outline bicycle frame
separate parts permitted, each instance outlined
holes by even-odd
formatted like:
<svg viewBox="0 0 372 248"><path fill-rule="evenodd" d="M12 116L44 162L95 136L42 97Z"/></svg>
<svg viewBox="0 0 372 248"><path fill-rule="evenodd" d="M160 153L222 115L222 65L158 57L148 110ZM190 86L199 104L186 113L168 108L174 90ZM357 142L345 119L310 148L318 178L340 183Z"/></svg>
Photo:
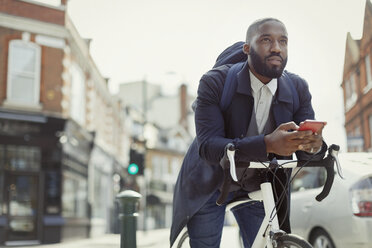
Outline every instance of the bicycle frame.
<svg viewBox="0 0 372 248"><path fill-rule="evenodd" d="M248 192L249 200L246 201L262 201L264 206L265 216L253 243L252 248L260 248L264 247L269 248L273 248L273 243L276 242L274 237L278 234L280 235L285 234L280 228L278 219L276 211L277 211L275 203L273 191L271 182L265 182L260 185L261 190L256 191L249 193ZM227 156L230 163L230 173L231 177L234 181L238 181L236 173L235 163L234 159L235 155L235 150L226 149ZM283 168L293 168L297 167L298 162L293 160L280 160L276 161L276 166L280 165ZM340 167L337 155L338 148L334 147L330 148L330 155L335 161L337 166L337 170L341 178L343 178L341 167ZM270 162L250 162L249 168L261 169L270 167ZM321 197L318 196L317 200L321 200L323 196ZM332 186L333 178L333 176L330 182ZM329 194L326 192L324 197ZM236 204L240 204L244 202L240 202Z"/></svg>
<svg viewBox="0 0 372 248"><path fill-rule="evenodd" d="M272 248L272 243L270 239L270 234L271 230L275 231L275 230L279 231L279 224L278 219L276 214L276 210L271 183L262 183L261 185L262 199L264 207L265 212L265 216L251 248L261 248L266 246L268 248ZM273 217L270 216L273 215Z"/></svg>
<svg viewBox="0 0 372 248"><path fill-rule="evenodd" d="M245 202L258 201L263 202L265 215L254 241L252 248L263 248L286 247L290 246L296 247L309 248L313 247L305 240L297 235L286 233L280 229L275 201L271 182L265 182L260 185L260 190L247 193L248 199L238 199L226 205L226 211ZM325 168L327 176L322 192L315 197L316 201L321 201L328 195L332 185L335 173L333 168L336 168L339 176L344 179L341 167L339 163L338 156L339 146L333 144L328 149L328 155L320 161L311 161L311 159L305 161L285 160L281 160L269 162L250 162L249 168L264 169L273 169L278 167L283 168L294 168L298 166L303 167L301 166L317 167L321 166ZM225 148L225 153L220 163L224 171L224 179L220 195L216 202L217 206L225 203L226 198L231 180L237 181L235 162L234 158L235 154L234 144L228 143ZM188 236L187 230L182 236L177 247L181 246Z"/></svg>
<svg viewBox="0 0 372 248"><path fill-rule="evenodd" d="M262 201L264 206L265 216L260 227L253 244L251 248L261 248L263 247L272 248L272 240L273 234L280 232L279 222L277 216L275 203L274 196L272 188L272 184L269 182L265 182L260 185L261 190L255 191L248 194L250 200L255 201ZM287 168L293 168L297 166L297 162L292 162L288 163L285 159L277 162L280 163L287 163L282 167ZM267 168L270 164L265 165L260 163L256 163L252 162L250 165L250 168Z"/></svg>

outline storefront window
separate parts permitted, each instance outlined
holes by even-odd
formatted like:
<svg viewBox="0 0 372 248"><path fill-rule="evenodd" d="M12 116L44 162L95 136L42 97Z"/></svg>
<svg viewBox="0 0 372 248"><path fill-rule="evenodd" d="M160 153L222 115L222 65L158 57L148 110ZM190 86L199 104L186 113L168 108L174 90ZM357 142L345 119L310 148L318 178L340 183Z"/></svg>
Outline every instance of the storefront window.
<svg viewBox="0 0 372 248"><path fill-rule="evenodd" d="M105 216L105 204L107 204L107 199L105 199L108 194L104 191L108 189L107 182L107 178L105 174L98 170L95 171L94 185L94 189L95 199L93 209L93 216L97 218L104 218Z"/></svg>
<svg viewBox="0 0 372 248"><path fill-rule="evenodd" d="M5 165L7 169L16 170L38 170L40 169L41 157L41 152L39 147L23 146L18 146L8 145L10 146L6 146L6 154Z"/></svg>
<svg viewBox="0 0 372 248"><path fill-rule="evenodd" d="M4 145L0 145L0 170L5 168L3 166L5 165L3 164L5 159Z"/></svg>
<svg viewBox="0 0 372 248"><path fill-rule="evenodd" d="M59 208L60 202L60 196L61 192L60 187L60 179L61 177L59 172L50 170L52 171L47 171L45 175L46 194L45 209L47 214L59 214L60 212L60 206Z"/></svg>
<svg viewBox="0 0 372 248"><path fill-rule="evenodd" d="M87 217L87 180L82 176L78 174L74 174L69 172L63 172L63 191L62 195L63 215L65 217Z"/></svg>
<svg viewBox="0 0 372 248"><path fill-rule="evenodd" d="M3 202L4 188L4 184L3 186L4 182L3 175L4 173L2 169L0 169L0 215L3 214Z"/></svg>
<svg viewBox="0 0 372 248"><path fill-rule="evenodd" d="M3 177L4 171L4 160L5 162L4 146L2 145L0 145L0 216L3 212L3 195L5 194L4 189L4 181Z"/></svg>
<svg viewBox="0 0 372 248"><path fill-rule="evenodd" d="M10 183L9 190L9 214L13 216L35 216L37 209L37 198L38 182L36 176L24 176L14 175L9 178Z"/></svg>

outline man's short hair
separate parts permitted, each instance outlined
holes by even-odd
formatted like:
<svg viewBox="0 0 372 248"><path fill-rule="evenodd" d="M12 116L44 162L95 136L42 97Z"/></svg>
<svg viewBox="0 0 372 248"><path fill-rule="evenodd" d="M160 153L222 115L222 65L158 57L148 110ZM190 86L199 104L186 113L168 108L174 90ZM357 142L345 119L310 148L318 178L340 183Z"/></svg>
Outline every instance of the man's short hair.
<svg viewBox="0 0 372 248"><path fill-rule="evenodd" d="M267 18L259 19L252 23L248 28L246 35L246 43L249 43L254 35L258 30L260 25L261 25L267 22L271 21L275 21L280 23L284 25L282 26L285 26L284 23L279 20L278 19L269 17L270 18Z"/></svg>

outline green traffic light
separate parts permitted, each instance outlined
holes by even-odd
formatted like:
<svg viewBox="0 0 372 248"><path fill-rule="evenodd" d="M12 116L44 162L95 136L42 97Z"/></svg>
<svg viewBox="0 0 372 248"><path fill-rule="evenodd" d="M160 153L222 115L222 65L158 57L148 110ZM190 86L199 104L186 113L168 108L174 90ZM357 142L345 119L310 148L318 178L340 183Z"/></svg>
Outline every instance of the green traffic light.
<svg viewBox="0 0 372 248"><path fill-rule="evenodd" d="M128 168L128 173L132 175L134 175L138 173L139 169L138 165L134 163L133 163L129 165Z"/></svg>

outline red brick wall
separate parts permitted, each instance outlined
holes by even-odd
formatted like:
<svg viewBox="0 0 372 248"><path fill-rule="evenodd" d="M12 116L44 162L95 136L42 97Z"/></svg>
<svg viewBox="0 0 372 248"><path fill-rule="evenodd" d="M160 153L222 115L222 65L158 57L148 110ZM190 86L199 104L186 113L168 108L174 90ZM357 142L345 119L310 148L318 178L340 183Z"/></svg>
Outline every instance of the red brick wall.
<svg viewBox="0 0 372 248"><path fill-rule="evenodd" d="M64 55L63 50L44 46L41 46L41 57L40 80L40 101L43 106L43 110L60 113L62 112L61 102L62 98L61 87L62 89L62 77L63 67L62 63ZM0 27L0 105L6 98L7 81L8 59L9 41L16 39L21 39L22 35L22 32ZM35 35L31 34L31 42L35 40Z"/></svg>
<svg viewBox="0 0 372 248"><path fill-rule="evenodd" d="M371 130L369 128L369 116L372 115L372 107L371 107L369 108L368 108L364 114L365 114L364 119L365 133L364 137L365 145L366 148L370 148L372 147L371 140Z"/></svg>
<svg viewBox="0 0 372 248"><path fill-rule="evenodd" d="M43 106L43 110L61 113L62 111L61 103L62 97L61 89L62 87L62 77L63 67L62 62L64 54L63 51L64 50L53 48L43 46L41 53L41 84L40 99Z"/></svg>
<svg viewBox="0 0 372 248"><path fill-rule="evenodd" d="M40 5L14 0L0 0L0 12L6 13L12 15L33 19L45 22L61 25L65 25L65 11Z"/></svg>

